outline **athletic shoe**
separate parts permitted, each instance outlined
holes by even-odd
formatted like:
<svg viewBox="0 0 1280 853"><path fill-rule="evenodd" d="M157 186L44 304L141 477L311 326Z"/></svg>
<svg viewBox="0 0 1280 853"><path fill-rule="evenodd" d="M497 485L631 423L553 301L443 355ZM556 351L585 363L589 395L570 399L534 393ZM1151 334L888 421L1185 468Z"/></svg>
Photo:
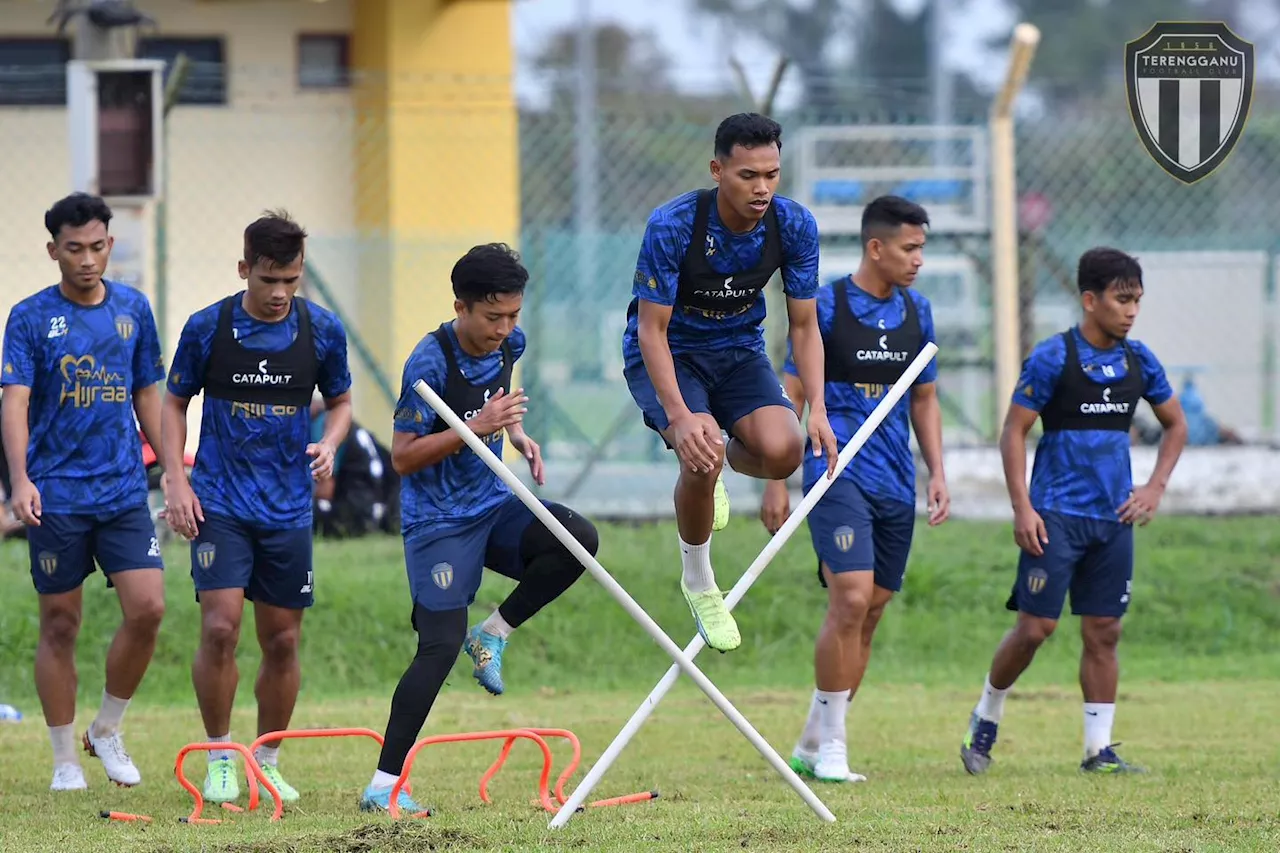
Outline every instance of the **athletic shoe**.
<svg viewBox="0 0 1280 853"><path fill-rule="evenodd" d="M501 695L504 691L504 683L502 677L502 659L503 653L508 641L482 630L479 625L469 630L464 643L464 649L474 662L473 676L485 690L494 695Z"/></svg>
<svg viewBox="0 0 1280 853"><path fill-rule="evenodd" d="M206 801L218 803L235 801L239 796L238 774L235 763L232 759L226 758L208 762L207 774L203 789L203 797Z"/></svg>
<svg viewBox="0 0 1280 853"><path fill-rule="evenodd" d="M283 802L287 803L296 802L301 798L299 792L284 780L276 765L260 765L264 775L278 791Z"/></svg>
<svg viewBox="0 0 1280 853"><path fill-rule="evenodd" d="M90 755L100 759L109 780L122 787L131 787L140 783L141 779L139 772L123 745L122 737L118 731L106 737L93 737L91 725L83 737L83 747Z"/></svg>
<svg viewBox="0 0 1280 853"><path fill-rule="evenodd" d="M723 599L721 591L713 588L704 592L694 593L688 589L682 575L680 583L681 590L694 616L697 630L708 646L723 653L737 648L741 643L738 627Z"/></svg>
<svg viewBox="0 0 1280 853"><path fill-rule="evenodd" d="M51 791L67 791L84 790L88 788L81 766L77 763L63 763L55 767L50 787Z"/></svg>
<svg viewBox="0 0 1280 853"><path fill-rule="evenodd" d="M713 531L723 530L727 525L730 517L730 504L722 474L716 481L714 489L714 500Z"/></svg>
<svg viewBox="0 0 1280 853"><path fill-rule="evenodd" d="M990 751L997 739L998 724L979 717L976 712L971 715L969 727L961 746L960 755L966 771L972 775L980 775L988 769L992 761Z"/></svg>
<svg viewBox="0 0 1280 853"><path fill-rule="evenodd" d="M1121 745L1117 743L1108 746L1096 754L1084 760L1080 766L1081 772L1109 774L1135 774L1147 772L1142 768L1129 763L1120 758L1114 751L1113 747Z"/></svg>
<svg viewBox="0 0 1280 853"><path fill-rule="evenodd" d="M365 789L359 805L361 811L390 811L390 795L394 786L383 788L374 788L370 786ZM397 805L403 815L430 814L430 809L425 809L414 801L406 791L402 788L397 798Z"/></svg>
<svg viewBox="0 0 1280 853"><path fill-rule="evenodd" d="M797 747L793 752L789 762L790 768L799 775L806 778L819 778L814 770L819 760L819 753L807 751ZM849 770L844 779L834 778L823 778L822 781L833 782L848 782L853 783L866 781L866 776Z"/></svg>

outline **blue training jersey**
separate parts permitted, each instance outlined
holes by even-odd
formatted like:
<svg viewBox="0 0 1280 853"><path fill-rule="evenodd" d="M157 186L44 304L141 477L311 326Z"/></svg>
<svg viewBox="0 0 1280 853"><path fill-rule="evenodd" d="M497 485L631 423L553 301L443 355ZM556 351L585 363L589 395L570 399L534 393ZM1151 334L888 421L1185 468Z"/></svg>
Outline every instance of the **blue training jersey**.
<svg viewBox="0 0 1280 853"><path fill-rule="evenodd" d="M436 464L401 479L402 532L407 540L426 528L463 524L486 515L510 496L510 490L470 447L463 446L458 452ZM394 419L394 430L420 438L432 432L437 417L435 412L412 387L420 378L444 400L446 395L447 363L445 354L434 336L429 334L419 342L405 363L402 376L402 388ZM459 370L471 385L482 385L495 381L504 367L501 349L478 358L463 352L450 322L446 327ZM526 334L517 325L507 339L514 362L520 358L526 347ZM503 453L504 439L500 436L487 445L500 459Z"/></svg>
<svg viewBox="0 0 1280 853"><path fill-rule="evenodd" d="M907 394L892 410L841 474L855 483L865 493L914 505L916 497L915 462L910 443L910 398ZM849 282L846 289L852 314L863 325L889 330L897 328L906 321L906 300L908 296L914 301L920 323L921 347L937 340L929 300L917 291L910 289L896 291L885 299L880 299ZM841 449L848 443L888 391L888 386L826 381L825 400L830 424ZM817 292L817 314L825 345L830 346L835 323L836 287L828 283ZM806 492L827 471L826 459L813 456L810 442L806 442L804 481ZM937 377L937 358L930 361L913 385L936 382ZM791 342L788 338L784 370L794 376L799 375L792 356Z"/></svg>
<svg viewBox="0 0 1280 853"><path fill-rule="evenodd" d="M270 407L265 411L204 394L199 443L191 483L205 513L213 513L268 527L292 529L311 526L313 485L306 448L311 441L309 406ZM182 331L167 384L170 393L187 399L202 391L219 319L221 300L190 316ZM308 301L317 369L317 387L323 397L334 398L351 388L345 328L335 314ZM298 333L299 324L296 306L282 321L268 322L252 318L242 306L242 292L235 298L232 313L232 331L238 344L252 351L279 352L289 347Z"/></svg>
<svg viewBox="0 0 1280 853"><path fill-rule="evenodd" d="M1127 499L1133 487L1130 456L1131 439L1129 433L1113 430L1063 430L1044 433L1037 444L1030 486L1030 500L1037 511L1049 511L1116 522L1118 509ZM1025 361L1012 402L1040 413L1052 397L1062 375L1066 357L1065 342L1059 334L1039 343ZM1101 384L1114 384L1127 375L1124 347L1117 345L1107 349L1094 349L1075 328L1071 329L1085 375ZM1143 376L1143 397L1152 405L1160 405L1174 396L1163 367L1150 350L1135 339L1126 342L1138 361Z"/></svg>
<svg viewBox="0 0 1280 853"><path fill-rule="evenodd" d="M43 289L12 307L4 334L1 385L30 387L28 475L40 492L43 511L56 514L111 513L147 502L147 484L133 402L135 393L165 378L154 314L145 295L132 287L105 280L106 298L99 305L81 306L65 298L57 285Z"/></svg>
<svg viewBox="0 0 1280 853"><path fill-rule="evenodd" d="M682 264L693 235L698 192L692 190L653 210L644 232L632 288L632 298L667 306L675 305ZM742 348L764 352L762 323L766 315L766 299L762 291L752 306L743 313L715 318L695 309L674 309L668 328L668 343L673 355L688 351ZM819 239L815 219L805 207L786 197L775 195L772 201L778 223L782 253L782 276L784 291L792 298L811 299L819 288ZM727 276L754 268L761 260L765 245L766 219L747 234L734 234L721 223L716 205L711 203L704 254L712 270ZM641 362L637 314L629 317L623 336L623 355L627 367Z"/></svg>

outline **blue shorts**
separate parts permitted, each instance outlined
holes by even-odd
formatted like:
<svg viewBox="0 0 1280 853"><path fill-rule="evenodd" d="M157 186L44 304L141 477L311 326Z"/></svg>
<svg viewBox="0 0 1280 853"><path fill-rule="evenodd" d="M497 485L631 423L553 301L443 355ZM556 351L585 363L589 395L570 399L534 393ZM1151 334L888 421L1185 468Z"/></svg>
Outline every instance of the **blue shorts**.
<svg viewBox="0 0 1280 853"><path fill-rule="evenodd" d="M243 589L246 599L286 609L305 609L313 604L312 526L284 530L256 526L230 517L206 513L197 538L191 542L191 570L198 602L200 592L223 589Z"/></svg>
<svg viewBox="0 0 1280 853"><path fill-rule="evenodd" d="M429 611L445 611L465 608L471 605L480 586L484 567L517 581L522 577L525 565L520 551L523 533L536 518L520 499L512 495L487 514L469 522L434 528L429 527L413 533L404 542L407 572L414 602ZM554 509L555 504L544 501L544 505Z"/></svg>
<svg viewBox="0 0 1280 853"><path fill-rule="evenodd" d="M915 526L915 508L910 504L869 494L847 477L841 476L831 486L810 512L807 519L812 543L818 558L818 580L826 587L821 567L824 562L832 572L874 571L874 585L896 593L902 588Z"/></svg>
<svg viewBox="0 0 1280 853"><path fill-rule="evenodd" d="M759 408L776 405L795 410L766 354L742 348L682 353L673 356L678 385L685 404L691 412L711 414L723 430L730 432L737 421ZM642 361L624 369L624 375L631 394L642 412L645 425L660 433L670 424Z"/></svg>
<svg viewBox="0 0 1280 853"><path fill-rule="evenodd" d="M1132 526L1120 522L1041 511L1049 541L1042 556L1036 557L1024 551L1020 552L1017 579L1006 605L1007 609L1055 620L1060 617L1068 591L1071 595L1072 613L1077 616L1120 617L1126 613L1130 601L1134 554Z"/></svg>
<svg viewBox="0 0 1280 853"><path fill-rule="evenodd" d="M107 514L63 514L43 512L40 525L26 528L31 564L31 573L36 591L43 595L66 593L78 589L95 569L95 562L106 577L108 587L112 587L111 574L141 568L163 569L164 565L150 510L145 503L131 508Z"/></svg>

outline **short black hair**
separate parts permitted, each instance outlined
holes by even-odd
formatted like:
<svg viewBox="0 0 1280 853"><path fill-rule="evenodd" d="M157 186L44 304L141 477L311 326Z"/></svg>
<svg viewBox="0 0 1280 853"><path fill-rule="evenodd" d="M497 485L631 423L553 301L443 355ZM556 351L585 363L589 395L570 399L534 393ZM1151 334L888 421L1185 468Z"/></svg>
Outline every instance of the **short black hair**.
<svg viewBox="0 0 1280 853"><path fill-rule="evenodd" d="M516 251L505 243L489 243L475 246L456 262L450 274L454 295L469 308L479 301L495 301L498 296L523 293L529 278L529 274Z"/></svg>
<svg viewBox="0 0 1280 853"><path fill-rule="evenodd" d="M297 257L304 252L304 244L308 235L305 229L292 219L285 210L266 212L244 230L244 259L251 269L260 260L264 260L279 268L294 262Z"/></svg>
<svg viewBox="0 0 1280 853"><path fill-rule="evenodd" d="M929 225L929 218L925 209L920 205L902 197L891 195L885 195L876 198L866 205L862 213L860 237L863 245L867 245L871 239L884 236L887 232L895 230L906 224L923 227Z"/></svg>
<svg viewBox="0 0 1280 853"><path fill-rule="evenodd" d="M112 210L101 197L78 191L57 201L45 214L45 226L55 243L62 228L68 226L75 228L83 226L95 221L100 221L107 227L113 216Z"/></svg>
<svg viewBox="0 0 1280 853"><path fill-rule="evenodd" d="M718 159L725 159L730 156L733 148L738 145L748 148L774 144L781 150L782 144L782 129L780 124L773 120L757 113L739 113L725 118L718 127L715 136L715 154Z"/></svg>
<svg viewBox="0 0 1280 853"><path fill-rule="evenodd" d="M1114 282L1134 283L1143 286L1141 265L1134 257L1116 248L1103 246L1090 249L1080 256L1077 273L1077 282L1080 293L1092 292L1101 295Z"/></svg>

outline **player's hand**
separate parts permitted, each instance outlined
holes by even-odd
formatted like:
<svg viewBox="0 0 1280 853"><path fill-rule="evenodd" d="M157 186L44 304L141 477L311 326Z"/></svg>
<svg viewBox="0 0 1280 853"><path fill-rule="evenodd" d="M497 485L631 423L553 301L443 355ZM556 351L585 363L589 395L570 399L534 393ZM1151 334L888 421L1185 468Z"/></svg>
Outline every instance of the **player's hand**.
<svg viewBox="0 0 1280 853"><path fill-rule="evenodd" d="M468 422L468 425L478 437L484 438L506 428L520 423L527 410L528 397L524 393L524 388L520 388L507 395L504 388L492 395L475 418Z"/></svg>
<svg viewBox="0 0 1280 853"><path fill-rule="evenodd" d="M545 473L543 460L541 455L540 446L521 429L508 428L507 433L513 447L524 456L529 464L531 475L536 483L540 486L545 485Z"/></svg>
<svg viewBox="0 0 1280 853"><path fill-rule="evenodd" d="M198 534L198 523L204 523L203 509L184 475L175 480L162 478L164 492L165 506L162 515L176 534L188 540L194 539Z"/></svg>
<svg viewBox="0 0 1280 853"><path fill-rule="evenodd" d="M930 477L927 490L929 518L928 522L930 526L937 526L949 519L950 497L945 478L941 476Z"/></svg>
<svg viewBox="0 0 1280 853"><path fill-rule="evenodd" d="M711 426L691 412L680 416L671 422L670 427L675 452L682 463L695 473L711 473L720 463L723 442L718 429L713 432Z"/></svg>
<svg viewBox="0 0 1280 853"><path fill-rule="evenodd" d="M1030 505L1015 510L1014 521L1014 538L1019 547L1034 556L1044 556L1043 546L1048 544L1047 530L1043 519Z"/></svg>
<svg viewBox="0 0 1280 853"><path fill-rule="evenodd" d="M313 479L317 481L322 481L327 479L332 475L335 462L335 450L326 442L308 444L305 451L308 456L312 457L312 461L309 466Z"/></svg>
<svg viewBox="0 0 1280 853"><path fill-rule="evenodd" d="M766 483L760 511L760 518L767 531L772 535L777 533L790 514L789 491L784 480L771 480Z"/></svg>
<svg viewBox="0 0 1280 853"><path fill-rule="evenodd" d="M814 456L825 456L827 463L827 475L830 480L834 475L838 459L839 451L836 439L829 423L825 409L821 407L815 411L811 406L808 418L807 427L811 445L814 449Z"/></svg>
<svg viewBox="0 0 1280 853"><path fill-rule="evenodd" d="M1154 516L1157 510L1164 491L1160 486L1149 483L1133 490L1125 503L1121 505L1117 511L1121 523L1131 524L1135 522L1144 527Z"/></svg>
<svg viewBox="0 0 1280 853"><path fill-rule="evenodd" d="M28 478L21 482L13 484L13 494L11 500L11 506L15 517L25 525L32 526L40 526L42 511L41 497L38 489Z"/></svg>

